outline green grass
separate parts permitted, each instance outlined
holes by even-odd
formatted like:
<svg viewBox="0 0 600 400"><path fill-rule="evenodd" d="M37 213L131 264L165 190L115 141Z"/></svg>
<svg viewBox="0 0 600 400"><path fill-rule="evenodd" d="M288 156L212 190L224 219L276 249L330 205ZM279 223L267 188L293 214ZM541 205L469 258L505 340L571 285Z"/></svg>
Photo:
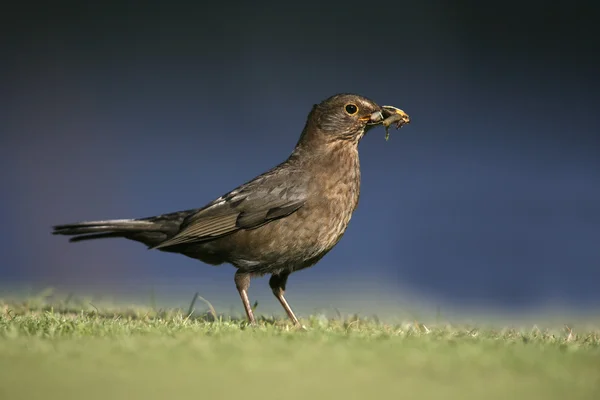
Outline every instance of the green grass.
<svg viewBox="0 0 600 400"><path fill-rule="evenodd" d="M262 319L258 327L249 327L245 322L222 318L186 317L186 311L159 312L143 308L95 308L59 305L54 308L41 303L0 303L0 399L185 399L194 397L200 399L379 399L600 399L600 331L590 328L580 331L564 327L542 331L535 327L498 329L441 324L429 327L414 321L392 325L370 320L312 318L304 321L307 331L294 330L285 320Z"/></svg>

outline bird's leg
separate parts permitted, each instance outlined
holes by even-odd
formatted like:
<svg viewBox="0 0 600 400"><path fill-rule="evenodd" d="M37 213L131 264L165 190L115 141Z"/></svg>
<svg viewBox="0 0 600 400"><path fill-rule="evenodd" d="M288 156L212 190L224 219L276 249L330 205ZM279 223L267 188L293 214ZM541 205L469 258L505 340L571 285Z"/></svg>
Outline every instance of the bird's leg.
<svg viewBox="0 0 600 400"><path fill-rule="evenodd" d="M241 298L248 320L250 324L255 325L256 323L250 303L248 296L248 289L250 285L250 274L238 270L236 273L234 278L235 284Z"/></svg>
<svg viewBox="0 0 600 400"><path fill-rule="evenodd" d="M290 319L297 327L302 327L291 308L284 297L285 287L289 273L281 273L279 274L273 274L269 280L269 284L275 296L279 301Z"/></svg>

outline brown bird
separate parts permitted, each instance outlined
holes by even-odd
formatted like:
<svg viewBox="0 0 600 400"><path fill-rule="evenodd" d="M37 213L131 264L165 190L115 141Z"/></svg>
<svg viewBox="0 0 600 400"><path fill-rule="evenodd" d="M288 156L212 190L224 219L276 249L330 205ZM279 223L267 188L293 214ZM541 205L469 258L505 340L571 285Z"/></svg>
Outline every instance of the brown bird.
<svg viewBox="0 0 600 400"><path fill-rule="evenodd" d="M235 284L243 303L248 320L254 325L255 320L248 296L251 276L271 274L269 285L291 320L299 327L299 322L284 296L288 276L293 272L312 266L334 247L344 233L359 200L360 176L358 144L367 130L382 123L386 128L394 122L397 128L410 121L408 115L401 110L391 106L380 106L367 98L354 94L337 94L312 107L299 140L290 156L279 165L200 208L146 218L94 221L55 226L53 234L74 235L69 241L75 242L91 239L122 237L143 243L151 248L167 252L180 253L213 265L229 263L236 267Z"/></svg>

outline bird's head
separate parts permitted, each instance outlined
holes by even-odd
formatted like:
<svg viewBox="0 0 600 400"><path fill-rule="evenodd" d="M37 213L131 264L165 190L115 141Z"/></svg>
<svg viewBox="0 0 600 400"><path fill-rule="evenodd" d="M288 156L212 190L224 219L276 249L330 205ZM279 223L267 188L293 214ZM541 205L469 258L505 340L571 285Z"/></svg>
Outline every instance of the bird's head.
<svg viewBox="0 0 600 400"><path fill-rule="evenodd" d="M354 94L337 94L314 106L309 116L305 130L312 129L318 131L319 135L328 141L343 140L358 143L366 131L378 125L383 125L387 128L390 124L395 123L397 128L410 122L410 118L404 111L392 106L381 106L366 97Z"/></svg>

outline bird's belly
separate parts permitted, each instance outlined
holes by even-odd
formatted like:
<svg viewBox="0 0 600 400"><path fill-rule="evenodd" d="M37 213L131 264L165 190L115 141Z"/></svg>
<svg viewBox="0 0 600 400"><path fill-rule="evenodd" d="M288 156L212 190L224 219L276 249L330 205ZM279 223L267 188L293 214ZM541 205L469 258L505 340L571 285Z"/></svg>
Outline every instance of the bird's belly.
<svg viewBox="0 0 600 400"><path fill-rule="evenodd" d="M271 273L278 273L285 270L290 272L305 268L313 265L327 253L341 238L346 229L351 216L351 211L345 212L338 210L326 210L315 207L303 207L295 213L287 217L273 221L256 229L239 231L233 234L204 244L205 252L210 252L242 270L258 274Z"/></svg>

